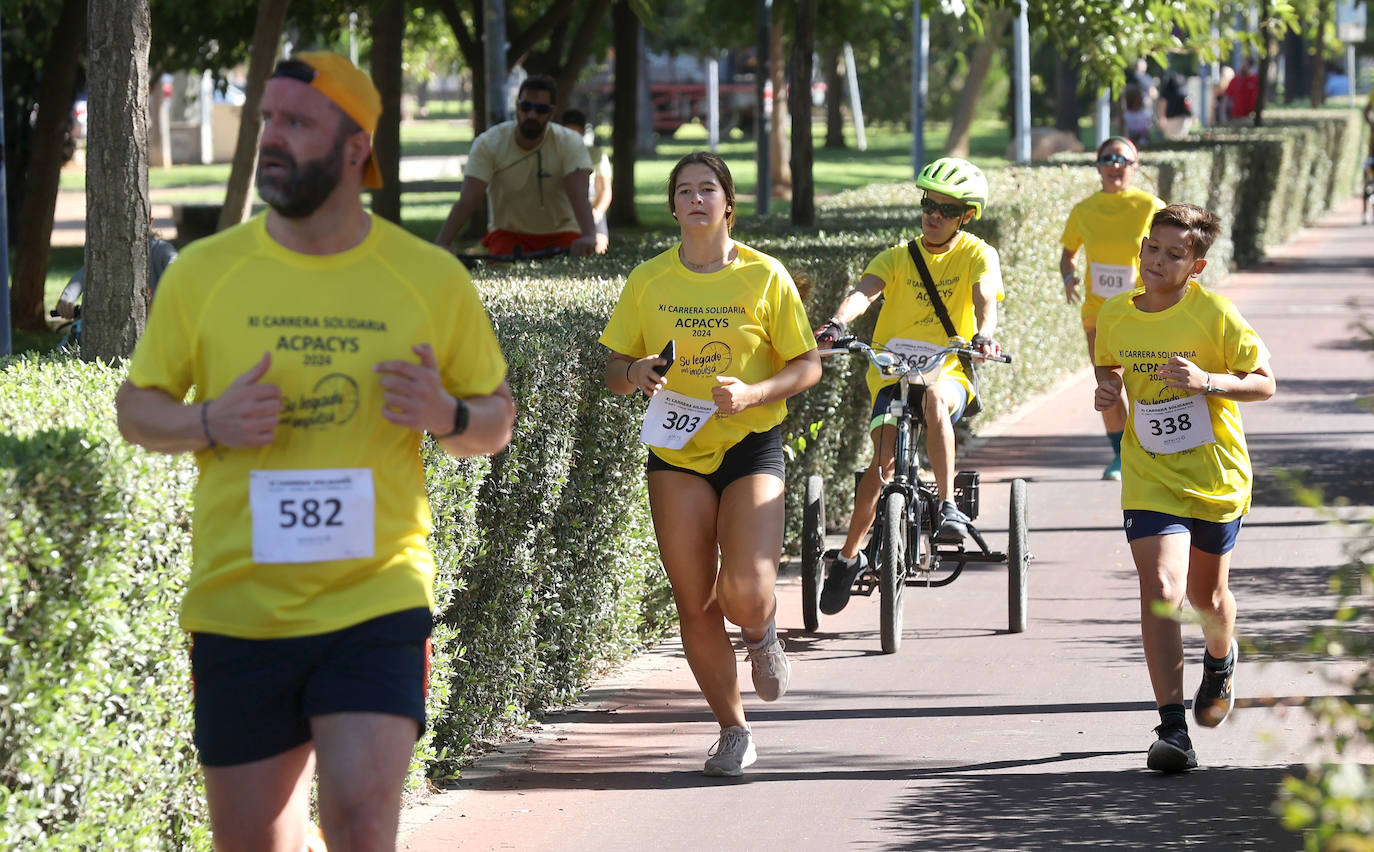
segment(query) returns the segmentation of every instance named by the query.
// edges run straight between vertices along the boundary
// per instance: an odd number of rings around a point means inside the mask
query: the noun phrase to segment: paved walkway
[[[982,526],[995,550],[1005,546],[1008,480],[1030,479],[1031,624],[1026,634],[1007,634],[1006,572],[1000,566],[972,568],[946,589],[908,589],[905,642],[896,656],[879,653],[877,598],[857,599],[814,634],[803,632],[796,575],[782,581],[780,622],[794,665],[791,693],[773,705],[745,696],[760,759],[742,780],[704,779],[699,770],[717,733],[676,643],[668,642],[589,691],[580,706],[547,720],[539,733],[479,760],[457,785],[405,810],[402,847],[415,852],[462,849],[579,850],[839,849],[1038,850],[1297,849],[1302,843],[1282,829],[1270,809],[1280,779],[1312,755],[1313,727],[1302,707],[1313,696],[1344,692],[1334,677],[1350,666],[1299,651],[1302,641],[1331,611],[1327,582],[1350,533],[1287,495],[1282,468],[1355,503],[1343,513],[1367,516],[1374,499],[1374,417],[1357,403],[1371,392],[1371,356],[1354,321],[1374,315],[1374,230],[1360,226],[1353,202],[1298,235],[1262,269],[1232,276],[1223,287],[1271,346],[1279,390],[1274,401],[1243,408],[1258,476],[1254,505],[1235,553],[1233,575],[1241,636],[1267,650],[1246,650],[1238,675],[1239,707],[1223,728],[1193,732],[1203,770],[1167,778],[1143,769],[1157,719],[1139,646],[1137,584],[1119,523],[1118,484],[1097,479],[1107,453],[1086,370],[994,429],[960,465],[983,472]],[[1198,677],[1202,642],[1197,628],[1186,628],[1188,683]]]

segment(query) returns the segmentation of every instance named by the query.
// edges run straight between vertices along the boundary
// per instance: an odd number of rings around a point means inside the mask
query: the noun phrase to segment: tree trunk
[[[770,32],[770,78],[772,82],[773,92],[770,140],[770,149],[772,196],[785,199],[791,197],[792,181],[791,170],[787,154],[789,114],[786,95],[787,73],[783,43],[785,17],[774,12]],[[806,86],[809,92],[809,80]]]
[[[373,26],[372,75],[381,96],[382,110],[373,140],[374,151],[382,174],[383,187],[372,192],[372,212],[397,224],[401,223],[400,147],[403,47],[406,23],[405,0],[385,0],[377,11]]]
[[[986,28],[982,39],[975,45],[968,72],[960,92],[955,98],[955,110],[951,120],[951,127],[943,152],[944,156],[967,157],[969,152],[969,137],[973,120],[981,93],[999,44],[1001,43],[1011,19],[1011,13],[1007,10],[990,10],[987,14]]]
[[[1254,116],[1254,126],[1258,127],[1262,125],[1264,109],[1269,98],[1269,73],[1276,46],[1271,28],[1265,28],[1262,37],[1258,67],[1258,88]],[[1266,0],[1261,7],[1261,20],[1267,20],[1270,13],[1270,3]]]
[[[842,149],[846,148],[844,136],[844,119],[842,107],[842,94],[845,83],[839,70],[839,49],[833,46],[827,48],[822,55],[823,71],[826,87],[826,133],[824,147],[828,149]]]
[[[612,8],[613,41],[615,50],[614,69],[612,146],[612,201],[607,213],[608,226],[634,227],[639,225],[635,204],[635,178],[639,77],[639,43],[642,36],[642,26],[627,0],[618,0]]]
[[[1311,41],[1312,47],[1311,55],[1310,98],[1312,107],[1321,107],[1325,99],[1326,61],[1323,35],[1326,31],[1326,26],[1332,15],[1332,0],[1321,0],[1317,5],[1317,19],[1314,30],[1315,34]],[[1261,77],[1261,92],[1265,81]],[[1266,2],[1265,9],[1269,8]],[[1355,81],[1351,81],[1352,87]]]
[[[276,62],[289,0],[261,0],[258,7],[245,92],[245,102],[240,112],[240,124],[224,202],[217,228],[221,230],[246,220],[250,208],[250,197],[254,183],[258,152],[258,139],[261,127],[260,106],[266,81]]]
[[[1078,95],[1078,81],[1081,62],[1061,56],[1056,58],[1055,83],[1055,125],[1056,129],[1078,135],[1079,131],[1079,123],[1082,116],[1081,104]]]
[[[791,220],[794,225],[814,227],[816,223],[815,194],[813,175],[812,105],[810,80],[812,74],[817,0],[798,0],[791,64],[790,110],[794,118],[791,137],[793,190]]]
[[[149,0],[89,0],[90,19],[101,23],[89,30],[89,118],[87,180],[87,233],[82,358],[110,362],[129,357],[145,325],[147,312],[149,217],[147,135],[148,119],[148,58],[151,29]]]
[[[46,329],[44,299],[60,174],[64,159],[64,143],[75,95],[82,48],[85,42],[87,12],[84,0],[64,0],[44,65],[51,73],[43,73],[38,96],[38,114],[33,130],[27,176],[20,215],[11,301],[11,317],[14,327],[29,329]]]

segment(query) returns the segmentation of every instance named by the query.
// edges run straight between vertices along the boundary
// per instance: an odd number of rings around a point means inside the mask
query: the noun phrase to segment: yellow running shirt
[[[549,123],[539,145],[528,151],[516,143],[517,122],[509,121],[497,125],[479,135],[473,144],[464,169],[465,177],[473,177],[486,183],[492,229],[539,235],[580,231],[564,182],[567,175],[578,170],[591,171],[593,167],[588,150],[581,136],[561,125]]]
[[[412,345],[432,344],[446,390],[458,396],[489,395],[503,382],[506,366],[484,309],[463,266],[444,251],[373,215],[365,241],[342,253],[318,257],[288,251],[268,235],[263,214],[246,223],[189,245],[163,277],[146,330],[133,355],[128,379],[139,388],[157,387],[180,401],[193,386],[197,400],[214,399],[267,352],[272,362],[262,382],[280,387],[283,409],[273,444],[259,449],[216,448],[195,455],[200,474],[194,500],[193,568],[180,616],[183,629],[248,638],[290,637],[334,631],[387,613],[433,604],[434,563],[426,541],[431,521],[419,451],[422,435],[383,419],[383,392],[372,366],[384,360],[417,361]],[[260,563],[254,560],[256,511],[260,523],[329,523],[328,500],[271,503],[272,512],[249,495],[265,481],[291,477],[281,471],[362,469],[373,490],[371,513],[371,557]]]
[[[611,350],[637,359],[660,352],[670,339],[675,341],[676,361],[667,375],[667,388],[698,400],[710,400],[718,376],[734,377],[750,385],[774,376],[789,361],[815,348],[815,342],[796,286],[781,262],[737,241],[737,258],[728,268],[703,275],[686,269],[679,258],[680,243],[633,269],[599,341]],[[726,450],[751,433],[763,432],[782,422],[787,412],[784,401],[775,401],[728,416],[715,414],[680,451],[656,446],[650,450],[668,464],[706,474],[716,471]]]
[[[1166,386],[1155,373],[1159,366],[1178,354],[1210,373],[1251,373],[1268,361],[1269,353],[1257,334],[1230,301],[1190,281],[1181,302],[1156,314],[1137,310],[1133,299],[1144,292],[1143,288],[1107,301],[1099,315],[1095,352],[1097,366],[1121,366],[1131,411],[1122,445],[1122,508],[1129,510],[1147,510],[1214,522],[1228,522],[1246,513],[1250,507],[1252,473],[1237,402],[1213,396],[1200,398],[1209,415],[1214,441],[1176,452],[1156,453],[1145,450],[1136,429],[1137,406],[1201,395]],[[1198,426],[1176,418],[1151,427],[1153,432],[1175,434]]]
[[[885,250],[874,258],[864,270],[864,275],[873,275],[884,282],[884,301],[874,329],[874,343],[885,347],[892,339],[907,339],[945,346],[950,340],[929,300],[928,293],[905,243]],[[918,245],[956,331],[964,340],[971,340],[978,330],[973,294],[975,283],[986,282],[994,286],[998,302],[1005,298],[997,250],[967,231],[959,231],[947,252],[932,254],[917,240]],[[962,385],[972,398],[973,388],[957,356],[948,355],[942,369],[940,379],[952,379]],[[895,383],[899,379],[882,377],[871,365],[866,378],[872,399],[882,387]]]
[[[1093,328],[1102,305],[1111,296],[1134,289],[1138,284],[1139,253],[1142,239],[1148,235],[1153,214],[1166,205],[1152,194],[1132,187],[1117,193],[1098,192],[1074,205],[1061,238],[1064,250],[1076,253],[1081,246],[1086,248],[1086,260],[1080,275],[1080,291],[1083,295],[1081,315],[1085,329]]]

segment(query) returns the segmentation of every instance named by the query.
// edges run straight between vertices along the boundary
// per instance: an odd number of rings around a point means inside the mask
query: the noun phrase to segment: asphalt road
[[[1234,555],[1232,578],[1243,650],[1237,675],[1238,707],[1221,729],[1192,731],[1202,769],[1168,778],[1144,769],[1157,718],[1139,644],[1137,585],[1120,524],[1119,485],[1098,479],[1108,454],[1086,369],[985,434],[959,466],[982,472],[981,526],[994,550],[1006,547],[1008,481],[1029,479],[1031,572],[1029,630],[1007,634],[1007,575],[1001,566],[972,567],[948,588],[907,590],[904,643],[898,655],[879,653],[878,598],[857,599],[813,634],[803,632],[796,570],[781,580],[779,623],[794,665],[790,694],[773,705],[745,696],[760,758],[742,779],[705,779],[700,769],[717,732],[675,642],[653,650],[589,691],[579,706],[546,720],[541,730],[484,758],[455,785],[405,809],[402,847],[417,852],[459,849],[580,850],[840,849],[1036,850],[1301,849],[1301,840],[1281,827],[1271,808],[1281,778],[1314,756],[1314,726],[1304,708],[1314,696],[1343,693],[1350,664],[1306,653],[1301,643],[1333,610],[1327,581],[1353,534],[1325,513],[1299,504],[1286,484],[1289,473],[1349,504],[1338,515],[1367,518],[1374,503],[1374,417],[1358,400],[1370,396],[1374,358],[1355,322],[1374,315],[1374,229],[1362,227],[1353,201],[1293,239],[1262,268],[1231,276],[1223,286],[1271,348],[1279,392],[1272,401],[1242,407],[1257,475],[1255,501]],[[1186,627],[1188,689],[1200,674],[1201,632]]]

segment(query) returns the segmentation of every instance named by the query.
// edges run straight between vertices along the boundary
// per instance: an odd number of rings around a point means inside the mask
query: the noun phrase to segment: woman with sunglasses
[[[998,303],[1004,295],[998,251],[963,227],[982,213],[989,195],[987,179],[975,165],[960,158],[943,158],[924,166],[915,183],[925,192],[921,200],[921,232],[915,241],[886,249],[869,263],[856,287],[842,300],[831,319],[816,330],[817,340],[826,341],[841,337],[847,324],[860,316],[883,294],[885,298],[872,335],[875,345],[913,355],[947,346],[949,336],[929,296],[924,279],[936,286],[956,333],[990,356],[1001,351],[994,338]],[[898,381],[870,367],[867,379],[873,402],[870,428],[874,447],[873,460],[860,481],[845,543],[827,573],[818,605],[823,614],[836,614],[847,605],[854,581],[868,565],[860,545],[874,521],[883,484],[893,478],[897,418],[890,413]],[[921,402],[926,431],[926,449],[941,501],[936,537],[940,542],[959,543],[964,539],[970,519],[954,503],[955,441],[953,427],[977,396],[973,378],[956,356],[948,355],[938,378],[925,389]]]
[[[640,437],[649,447],[646,469],[650,505],[662,561],[674,592],[685,656],[721,731],[703,770],[708,776],[739,776],[757,757],[738,686],[736,654],[725,622],[737,624],[750,661],[755,692],[764,701],[778,700],[786,691],[791,668],[777,634],[775,585],[784,529],[784,459],[780,425],[786,413],[785,399],[814,385],[821,376],[820,360],[797,288],[780,262],[732,239],[735,199],[733,179],[723,160],[711,152],[693,152],[677,163],[668,182],[669,209],[680,226],[681,242],[633,269],[600,341],[611,350],[605,372],[608,388],[619,395],[642,391],[650,398]]]
[[[1079,287],[1081,280],[1074,261],[1080,248],[1086,251],[1087,284],[1082,295],[1081,315],[1090,362],[1094,359],[1097,315],[1105,301],[1113,296],[1133,290],[1138,286],[1138,269],[1141,241],[1148,234],[1153,214],[1166,205],[1153,194],[1130,186],[1138,168],[1138,149],[1126,138],[1113,136],[1104,141],[1097,150],[1096,164],[1102,189],[1073,207],[1061,238],[1063,249],[1059,263],[1067,301],[1070,305],[1080,298]],[[1101,476],[1107,480],[1121,480],[1121,442],[1126,423],[1127,412],[1123,397],[1115,406],[1103,410],[1104,427],[1114,455]]]

